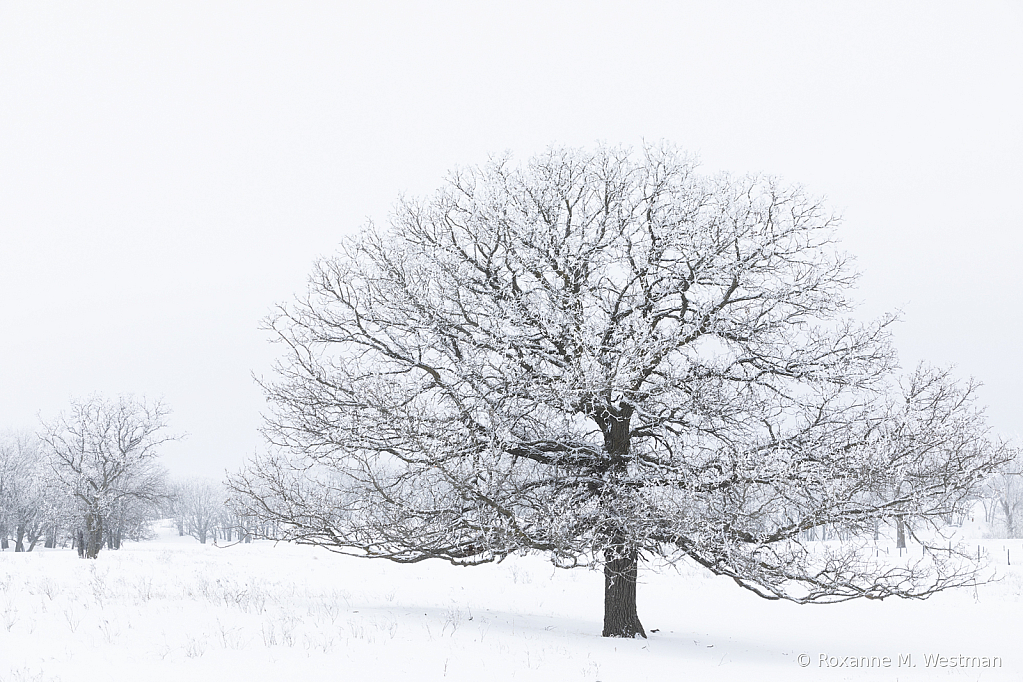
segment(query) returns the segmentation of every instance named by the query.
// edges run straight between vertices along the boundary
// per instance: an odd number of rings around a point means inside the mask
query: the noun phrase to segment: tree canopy
[[[286,349],[273,378],[262,383],[273,408],[264,432],[277,449],[231,479],[241,513],[277,523],[286,538],[352,554],[409,563],[435,557],[463,565],[495,561],[517,552],[546,552],[558,566],[602,565],[605,577],[605,636],[645,635],[635,607],[637,565],[642,557],[689,558],[766,598],[823,603],[853,598],[916,597],[975,580],[977,568],[953,552],[912,564],[883,565],[854,541],[827,547],[805,541],[806,532],[824,524],[854,537],[881,523],[905,523],[910,529],[960,509],[967,494],[1006,458],[1006,446],[988,435],[971,383],[959,384],[946,371],[922,367],[902,376],[889,337],[891,315],[867,324],[850,320],[856,271],[836,242],[837,219],[817,197],[767,176],[700,175],[692,158],[667,144],[639,150],[553,148],[521,165],[504,156],[452,173],[442,188],[426,199],[400,199],[385,226],[370,225],[316,265],[306,295],[278,307],[266,323]]]

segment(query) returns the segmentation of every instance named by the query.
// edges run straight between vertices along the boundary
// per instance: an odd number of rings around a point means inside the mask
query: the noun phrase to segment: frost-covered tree
[[[999,533],[1004,532],[1004,537],[1015,538],[1023,535],[1021,520],[1023,516],[1023,455],[1017,453],[1015,459],[987,482],[982,493],[987,519],[991,524],[1000,526]]]
[[[152,523],[160,517],[159,512],[162,506],[160,498],[167,493],[158,487],[153,487],[157,492],[154,499],[146,495],[122,495],[115,503],[111,504],[104,521],[103,540],[107,549],[120,549],[124,540],[140,541],[149,539],[153,536]],[[160,487],[164,484],[162,480],[157,482]]]
[[[95,559],[104,543],[116,548],[124,536],[132,537],[166,496],[165,472],[157,461],[159,446],[174,438],[164,433],[168,409],[159,402],[151,403],[130,397],[108,400],[98,395],[84,400],[74,400],[66,411],[44,426],[42,436],[49,463],[61,490],[71,499],[75,515],[74,532],[80,556]]]
[[[51,478],[46,470],[38,440],[33,434],[19,433],[0,434],[0,540],[6,550],[9,536],[13,539],[15,552],[31,551],[45,531],[48,515]]]
[[[267,319],[286,352],[265,389],[273,407],[265,432],[276,449],[230,479],[239,512],[275,526],[284,537],[350,554],[408,563],[437,557],[463,566],[495,561],[517,552],[546,552],[558,566],[597,565],[604,567],[604,636],[645,636],[635,605],[640,558],[690,559],[764,597],[808,603],[894,596],[915,597],[976,580],[976,568],[952,552],[909,566],[883,566],[854,541],[825,549],[802,539],[812,527],[865,536],[877,521],[915,526],[953,510],[1004,457],[1002,445],[989,439],[969,385],[959,385],[943,372],[923,368],[899,380],[887,330],[891,317],[861,325],[847,319],[856,274],[835,244],[836,218],[816,199],[771,177],[700,176],[691,158],[666,145],[640,151],[552,149],[521,167],[504,158],[454,173],[443,188],[425,200],[400,199],[386,227],[369,226],[316,266],[307,293]]]
[[[222,532],[227,521],[226,491],[220,482],[202,478],[190,478],[176,483],[172,488],[173,505],[173,514],[180,535],[189,535],[204,544],[211,538],[215,539],[218,532]]]

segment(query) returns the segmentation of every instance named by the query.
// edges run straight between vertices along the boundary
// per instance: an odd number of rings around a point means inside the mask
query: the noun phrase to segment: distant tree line
[[[228,543],[237,542],[249,543],[255,537],[265,537],[268,529],[257,527],[251,520],[238,518],[226,504],[227,490],[222,483],[211,479],[193,477],[174,482],[170,486],[167,508],[168,516],[174,520],[179,536],[190,536],[202,543],[223,541]]]
[[[74,547],[84,556],[88,550],[93,559],[101,548],[118,549],[124,540],[140,540],[147,536],[150,522],[157,517],[158,499],[148,500],[97,489],[93,500],[82,500],[80,494],[57,472],[43,442],[35,434],[15,433],[0,437],[0,550],[31,551],[41,543],[45,548]],[[162,481],[150,481],[154,499],[162,492]],[[83,487],[91,485],[87,480]]]
[[[182,535],[190,535],[205,543],[208,539],[248,540],[253,534],[226,511],[224,486],[201,478],[172,483],[158,460],[158,449],[174,437],[166,432],[168,409],[162,404],[124,396],[114,399],[94,396],[74,402],[52,421],[45,422],[38,433],[12,432],[0,435],[0,550],[31,551],[41,544],[46,548],[73,547],[82,558],[95,558],[101,549],[119,549],[124,541],[148,539],[154,520],[173,517]]]
[[[1012,538],[1023,538],[1023,458],[1018,457],[996,475],[987,481],[984,487],[981,499],[991,537]]]

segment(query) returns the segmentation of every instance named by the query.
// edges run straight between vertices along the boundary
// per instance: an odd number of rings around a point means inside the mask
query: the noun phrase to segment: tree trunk
[[[647,637],[638,617],[636,599],[638,563],[638,552],[633,548],[614,546],[605,550],[605,565],[604,569],[605,583],[603,636],[633,638],[637,635]]]
[[[99,514],[88,513],[85,517],[85,528],[84,533],[80,533],[79,539],[84,545],[79,551],[80,556],[87,559],[96,559],[104,541],[104,536],[102,520]]]
[[[1006,529],[1006,538],[1015,538],[1015,527],[1013,511],[1014,506],[1009,499],[1007,494],[1000,499],[1000,503],[1005,517]]]
[[[638,617],[636,602],[638,559],[638,549],[629,543],[619,528],[607,528],[606,538],[610,541],[604,552],[605,563],[604,568],[605,583],[603,636],[633,638],[637,635],[647,638]],[[627,475],[631,436],[630,422],[634,409],[620,400],[604,408],[595,418],[603,433],[605,450],[608,456],[602,475],[605,482],[613,491],[617,482]],[[606,511],[613,520],[617,512],[612,501],[612,508]]]
[[[897,520],[897,548],[901,549],[906,547],[905,524],[901,518]]]

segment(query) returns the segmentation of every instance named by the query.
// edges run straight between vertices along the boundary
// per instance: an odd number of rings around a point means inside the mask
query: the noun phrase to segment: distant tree
[[[1001,525],[1006,538],[1017,538],[1023,535],[1023,468],[1023,458],[1018,452],[1016,458],[1000,472],[989,480],[983,490],[985,508],[991,507],[987,520],[994,525]]]
[[[854,541],[823,549],[801,539],[810,528],[829,526],[834,533],[864,537],[877,521],[918,526],[950,512],[1005,459],[1004,446],[989,438],[970,385],[959,385],[944,372],[922,368],[898,381],[887,330],[891,317],[864,326],[845,319],[856,274],[834,244],[835,218],[803,191],[764,177],[700,176],[690,158],[665,145],[641,151],[553,149],[518,168],[505,157],[457,173],[429,200],[399,200],[388,228],[369,227],[315,267],[307,294],[277,310],[267,323],[286,349],[275,380],[263,384],[273,408],[264,432],[278,449],[229,479],[240,514],[275,526],[282,537],[350,554],[408,563],[436,557],[464,566],[491,562],[516,552],[546,552],[558,566],[603,565],[605,636],[646,636],[636,610],[637,571],[641,557],[689,558],[765,598],[809,603],[894,596],[919,597],[978,579],[968,556],[948,553],[908,567],[885,566]]]
[[[228,542],[237,542],[250,543],[253,538],[253,533],[250,527],[253,521],[249,518],[237,515],[231,504],[228,489],[223,488],[224,502],[218,525],[218,529],[222,538]]]
[[[164,434],[168,410],[160,402],[150,403],[129,397],[112,400],[94,396],[85,400],[73,400],[69,409],[44,426],[41,438],[45,445],[49,464],[60,487],[71,499],[75,516],[74,531],[80,556],[95,559],[104,543],[118,548],[126,530],[138,529],[141,517],[150,518],[166,495],[165,471],[157,463],[158,448],[174,437]]]
[[[104,544],[109,549],[120,549],[124,540],[140,541],[152,538],[152,523],[158,519],[161,506],[159,500],[155,501],[132,495],[122,497],[111,505],[104,526]],[[160,495],[167,494],[163,491]]]
[[[49,477],[44,469],[44,462],[37,438],[33,434],[13,433],[0,436],[0,537],[6,550],[9,537],[13,537],[16,552],[31,551],[44,532],[48,502],[47,498]]]
[[[173,487],[175,521],[181,534],[187,534],[205,544],[209,538],[215,539],[225,522],[226,509],[226,491],[221,483],[209,479],[199,478],[192,478],[176,483]]]

